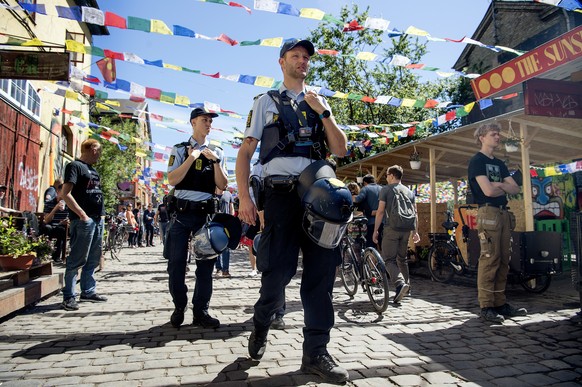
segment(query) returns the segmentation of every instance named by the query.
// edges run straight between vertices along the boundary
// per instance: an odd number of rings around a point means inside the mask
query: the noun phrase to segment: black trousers
[[[170,221],[167,232],[166,241],[164,247],[164,256],[168,259],[169,289],[175,307],[186,309],[188,301],[187,296],[188,288],[185,281],[186,275],[186,268],[188,257],[188,243],[191,234],[196,232],[206,223],[206,215],[189,212],[182,213],[178,212],[175,217]],[[199,317],[208,314],[209,303],[212,295],[213,287],[212,278],[213,270],[216,258],[208,260],[195,260],[196,264],[196,271],[195,269],[196,281],[192,300],[194,316]]]
[[[257,251],[257,268],[262,272],[260,296],[254,307],[254,324],[257,331],[267,331],[275,313],[285,306],[285,288],[296,273],[298,262],[298,253],[301,248],[303,255],[303,270],[300,291],[301,300],[304,308],[303,352],[307,357],[327,353],[326,348],[330,338],[330,331],[334,324],[334,312],[332,300],[332,294],[336,268],[340,261],[339,249],[326,249],[313,242],[303,230],[302,225],[304,210],[295,188],[290,192],[278,192],[271,188],[265,188],[265,226]]]
[[[60,224],[56,225],[48,224],[41,227],[41,235],[46,235],[50,238],[55,238],[55,246],[54,250],[52,254],[52,259],[57,260],[61,259],[62,252],[67,236],[66,230],[65,226]]]

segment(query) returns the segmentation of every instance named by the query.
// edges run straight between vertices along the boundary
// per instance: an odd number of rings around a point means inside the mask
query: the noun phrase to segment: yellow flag
[[[325,15],[325,12],[315,8],[302,8],[300,11],[300,17],[309,18],[318,20],[322,20]]]
[[[254,84],[257,86],[271,88],[275,80],[273,78],[262,76],[257,76],[257,77]]]
[[[190,105],[190,101],[188,97],[186,96],[176,95],[175,103],[176,105],[188,107]]]
[[[430,36],[430,34],[426,31],[420,29],[413,26],[409,26],[406,30],[405,33],[410,35],[425,36]]]
[[[401,106],[406,107],[411,107],[415,104],[416,100],[407,98],[403,98],[402,101]]]
[[[171,35],[173,35],[172,31],[171,31],[163,21],[159,20],[152,19],[150,28],[151,32],[162,34]]]
[[[182,67],[180,66],[164,63],[163,62],[163,67],[165,68],[172,69],[178,71],[182,71]]]
[[[475,104],[475,102],[472,102],[464,106],[465,111],[468,113],[470,113],[472,110]]]
[[[86,51],[85,46],[81,43],[77,42],[73,40],[67,40],[65,42],[66,44],[66,48],[68,51],[80,53],[86,53]]]
[[[356,55],[356,59],[360,60],[364,60],[371,61],[375,60],[377,56],[376,54],[369,52],[360,52]]]
[[[340,92],[335,92],[337,93],[332,96],[335,98],[340,98],[345,99],[347,98],[347,94]]]
[[[105,110],[112,110],[109,107],[101,103],[97,102],[96,101],[96,106],[98,109]]]
[[[77,100],[78,98],[78,93],[75,92],[71,90],[66,90],[65,97],[65,98],[70,99]]]
[[[116,106],[120,107],[120,103],[119,101],[111,100],[106,100],[105,103],[109,105]]]
[[[44,44],[42,41],[37,38],[35,38],[30,40],[29,40],[23,43],[22,42],[22,46],[43,46]]]
[[[262,39],[260,44],[261,46],[280,47],[282,44],[283,38],[279,37],[277,38],[272,38]]]

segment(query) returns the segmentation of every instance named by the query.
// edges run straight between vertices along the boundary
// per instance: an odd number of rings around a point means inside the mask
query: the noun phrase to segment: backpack
[[[388,219],[388,225],[393,229],[400,231],[411,231],[416,229],[416,224],[417,218],[416,209],[414,203],[407,194],[407,192],[401,189],[393,186],[394,196],[390,209],[386,211]]]

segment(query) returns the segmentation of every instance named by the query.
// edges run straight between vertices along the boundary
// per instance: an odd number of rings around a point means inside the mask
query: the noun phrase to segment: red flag
[[[123,61],[125,58],[123,53],[112,51],[113,50],[104,49],[104,56],[108,58],[116,59],[121,60]]]
[[[106,82],[111,83],[116,80],[116,73],[115,60],[111,58],[105,58],[96,62],[96,63],[103,77]]]
[[[232,39],[226,35],[225,34],[221,34],[216,40],[224,42],[232,46],[234,46],[238,44],[238,41]]]
[[[107,11],[105,13],[105,21],[104,25],[107,26],[116,27],[118,28],[127,29],[126,19],[111,12]]]
[[[354,20],[350,22],[345,24],[342,32],[347,32],[363,30],[365,28],[359,24],[357,20]]]

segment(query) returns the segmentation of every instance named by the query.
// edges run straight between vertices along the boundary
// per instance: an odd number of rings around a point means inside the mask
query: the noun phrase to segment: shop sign
[[[0,50],[0,79],[13,79],[69,81],[69,53],[56,53],[50,52],[28,51]]]
[[[582,88],[579,83],[533,78],[524,83],[524,92],[525,114],[529,115],[553,117],[566,118],[582,118]]]
[[[526,53],[490,71],[471,81],[471,85],[474,93],[478,100],[485,98],[528,80],[576,59],[582,57],[582,25]]]

